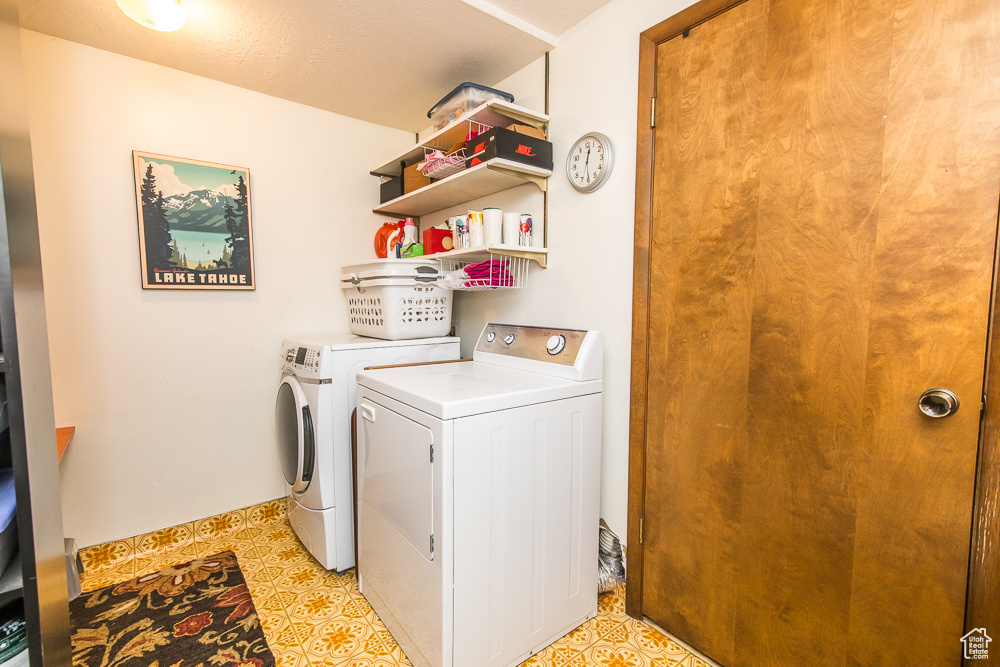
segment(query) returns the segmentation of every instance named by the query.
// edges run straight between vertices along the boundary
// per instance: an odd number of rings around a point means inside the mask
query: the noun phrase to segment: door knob
[[[940,388],[932,388],[923,392],[919,398],[918,405],[921,411],[929,417],[936,418],[941,418],[949,416],[958,411],[960,404],[958,397],[948,389]]]

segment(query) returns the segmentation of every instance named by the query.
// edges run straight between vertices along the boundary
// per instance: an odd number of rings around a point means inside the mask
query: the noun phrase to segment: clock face
[[[573,146],[567,158],[566,170],[567,176],[576,189],[583,192],[591,192],[602,186],[610,174],[613,164],[613,150],[611,142],[605,135],[597,133],[590,133],[580,138]]]

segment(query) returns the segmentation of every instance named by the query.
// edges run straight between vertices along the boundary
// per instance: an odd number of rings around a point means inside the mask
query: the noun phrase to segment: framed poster
[[[133,151],[143,289],[204,289],[255,290],[249,176],[249,169],[155,154]]]

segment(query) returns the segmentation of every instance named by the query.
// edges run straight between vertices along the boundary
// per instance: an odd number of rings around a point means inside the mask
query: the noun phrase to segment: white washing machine
[[[354,408],[356,391],[355,376],[363,367],[458,359],[459,355],[459,338],[449,337],[393,341],[349,335],[317,339],[288,339],[282,345],[282,372],[275,405],[275,430],[282,471],[287,485],[289,521],[302,542],[319,563],[328,569],[343,570],[355,565],[353,506],[352,457],[350,417]]]
[[[413,664],[419,667],[500,667],[517,664],[597,614],[597,594],[603,345],[600,333],[489,324],[480,336],[471,362],[364,371],[358,374],[358,575],[362,592]]]

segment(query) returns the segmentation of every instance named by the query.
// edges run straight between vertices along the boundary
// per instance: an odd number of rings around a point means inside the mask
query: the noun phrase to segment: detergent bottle
[[[389,237],[388,242],[387,254],[389,258],[401,258],[401,249],[403,245],[405,221],[401,220],[396,223],[397,227],[396,231],[392,232]]]
[[[391,235],[398,231],[398,222],[385,222],[379,229],[376,234],[374,240],[374,246],[377,257],[382,258],[387,258],[389,254],[388,250],[390,246],[388,242]]]
[[[403,224],[403,229],[404,237],[402,243],[406,245],[412,244],[417,242],[417,230],[415,222],[412,217],[407,217]]]

